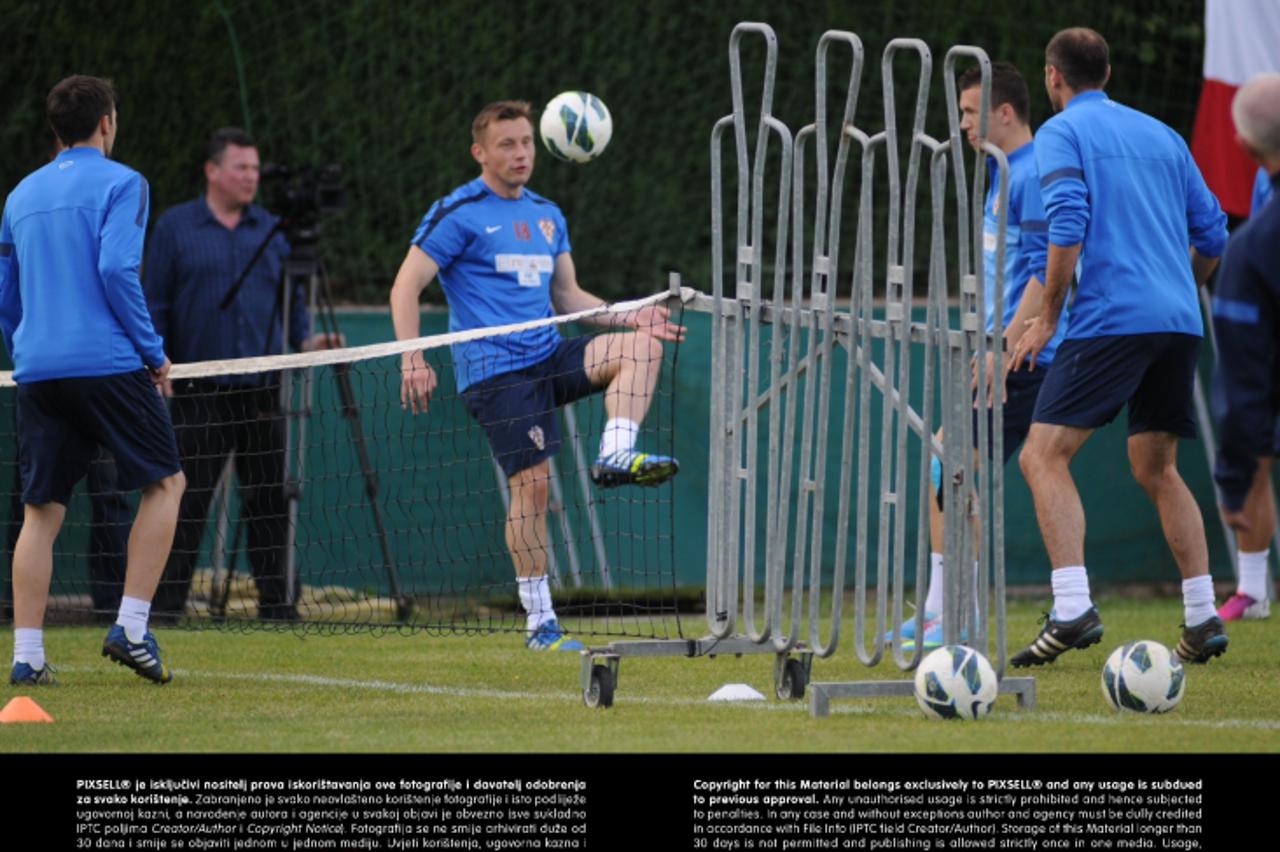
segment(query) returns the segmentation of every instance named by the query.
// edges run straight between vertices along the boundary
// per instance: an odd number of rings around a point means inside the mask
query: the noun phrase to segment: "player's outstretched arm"
[[[435,261],[416,245],[411,246],[398,272],[391,290],[390,303],[396,340],[409,340],[421,336],[419,299],[422,292],[440,271]],[[415,350],[401,355],[401,407],[415,413],[425,413],[431,396],[437,384],[436,375],[419,350]]]
[[[632,312],[621,314],[609,314],[589,320],[592,324],[613,328],[631,328],[645,331],[656,339],[674,342],[682,342],[686,331],[685,327],[671,323],[668,309],[658,305],[649,305]],[[576,270],[569,252],[564,252],[557,257],[551,285],[552,304],[558,314],[567,314],[603,306],[606,302],[582,289],[576,278]]]

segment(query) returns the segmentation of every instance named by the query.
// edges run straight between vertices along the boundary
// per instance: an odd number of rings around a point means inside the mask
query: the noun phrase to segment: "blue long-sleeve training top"
[[[1032,140],[1007,156],[1010,173],[1006,219],[1006,242],[1003,327],[1008,328],[1032,278],[1036,278],[1038,288],[1045,286],[1048,227],[1042,202]],[[994,331],[994,317],[999,184],[996,158],[988,157],[989,188],[984,209],[984,256],[986,327],[988,332]],[[1051,364],[1068,324],[1061,320],[1054,336],[1040,352],[1036,363],[1047,366]],[[1063,307],[1064,320],[1069,308]]]
[[[1277,420],[1280,415],[1280,221],[1280,204],[1270,203],[1234,233],[1219,272],[1213,304],[1213,321],[1219,349],[1211,401],[1219,429],[1219,449],[1214,473],[1224,505],[1237,512],[1242,506],[1254,475],[1257,457],[1277,452]],[[1280,184],[1280,173],[1270,179],[1273,190]]]
[[[276,233],[246,277],[234,300],[223,310],[221,303],[279,220],[256,204],[246,208],[234,230],[217,221],[203,197],[167,209],[158,219],[148,247],[143,285],[156,328],[163,337],[171,361],[181,363],[282,354],[282,304],[278,307],[281,274],[291,249],[283,234]],[[289,339],[294,349],[301,349],[310,332],[306,288],[297,280],[290,295]],[[257,384],[261,376],[227,377],[225,384]]]
[[[1082,244],[1078,286],[1066,335],[1070,339],[1165,332],[1202,336],[1203,320],[1187,248],[1190,244],[1204,257],[1219,257],[1227,240],[1226,217],[1195,164],[1184,140],[1160,121],[1110,100],[1101,90],[1078,93],[1061,112],[1044,123],[1036,134],[1035,149],[1051,245],[1065,247]]]
[[[7,198],[0,228],[0,330],[15,366],[14,378],[19,384],[61,378],[113,375],[162,365],[165,359],[163,341],[154,329],[138,277],[150,200],[147,183],[139,173],[107,158],[96,148],[74,146],[25,178]]]

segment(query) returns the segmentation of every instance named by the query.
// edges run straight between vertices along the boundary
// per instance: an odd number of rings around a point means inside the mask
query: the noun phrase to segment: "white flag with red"
[[[1248,216],[1252,188],[1257,166],[1236,144],[1230,104],[1237,89],[1256,74],[1280,70],[1280,0],[1206,0],[1205,27],[1204,81],[1193,132],[1192,152],[1210,188],[1228,213],[1238,216]]]

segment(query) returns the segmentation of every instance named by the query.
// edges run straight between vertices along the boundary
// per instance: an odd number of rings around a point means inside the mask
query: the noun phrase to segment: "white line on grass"
[[[450,697],[529,701],[562,700],[575,703],[581,701],[581,692],[546,692],[482,689],[370,680],[355,680],[313,675],[225,673],[200,672],[176,669],[174,674],[190,678],[271,683],[288,683],[313,686],[410,694],[440,695]],[[743,702],[710,702],[705,699],[662,697],[627,694],[620,699],[622,703],[663,706],[710,706],[719,704],[758,711],[808,713],[808,702],[751,701]],[[1140,722],[1142,718],[1129,714],[1080,714],[1037,711],[1025,713],[1015,711],[1000,714],[1000,722],[1101,725],[1133,724]],[[1161,717],[1160,724],[1196,728],[1280,731],[1280,720],[1242,719],[1187,719],[1173,716]],[[919,717],[919,711],[914,707],[890,708],[883,704],[843,703],[831,706],[832,714],[877,715]]]

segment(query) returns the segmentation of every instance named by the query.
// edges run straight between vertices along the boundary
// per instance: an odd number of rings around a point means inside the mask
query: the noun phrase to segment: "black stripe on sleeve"
[[[1048,231],[1049,226],[1047,220],[1023,220],[1020,224],[1021,230],[1025,233],[1044,233]]]
[[[1073,178],[1083,180],[1085,174],[1081,169],[1069,167],[1065,167],[1051,172],[1043,177],[1039,183],[1042,188],[1058,180]]]
[[[0,257],[6,257],[12,254],[14,246],[10,243],[0,243]]]
[[[460,199],[452,204],[439,207],[429,223],[422,236],[416,244],[422,249],[426,241],[436,226],[450,213],[462,206],[480,201],[486,196],[486,192],[483,190],[471,196]]]

